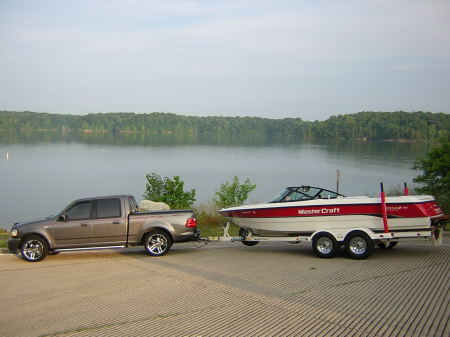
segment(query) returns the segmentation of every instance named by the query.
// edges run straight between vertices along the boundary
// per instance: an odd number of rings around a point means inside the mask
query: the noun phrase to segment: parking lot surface
[[[368,260],[350,260],[343,253],[330,260],[316,258],[308,244],[262,243],[254,247],[246,247],[239,243],[221,243],[197,249],[191,243],[174,245],[167,256],[155,258],[145,255],[142,247],[122,250],[61,253],[38,263],[28,263],[13,255],[0,255],[0,301],[2,308],[0,318],[0,336],[268,336],[450,336],[450,238],[446,236],[442,247],[434,247],[428,242],[402,243],[390,250],[375,249],[373,254]]]

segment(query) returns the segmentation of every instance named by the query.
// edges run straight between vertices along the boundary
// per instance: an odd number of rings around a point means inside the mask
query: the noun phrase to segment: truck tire
[[[312,243],[312,247],[314,252],[318,257],[323,258],[330,258],[334,257],[337,253],[339,249],[339,245],[334,236],[328,233],[319,233],[314,236]]]
[[[154,256],[162,256],[166,254],[170,249],[172,245],[172,239],[168,233],[162,230],[153,230],[147,234],[144,240],[144,244],[145,250],[149,255]]]
[[[345,249],[349,257],[356,259],[364,259],[368,258],[371,254],[373,249],[373,242],[371,238],[365,233],[360,231],[356,231],[348,234],[345,240]]]
[[[239,231],[239,236],[241,236],[243,238],[247,237],[250,233],[250,231],[248,229],[244,228],[240,228]],[[249,246],[254,246],[258,244],[260,242],[258,241],[243,241],[245,240],[241,241],[244,245]]]
[[[37,262],[43,260],[47,255],[49,250],[48,245],[45,239],[40,236],[36,235],[32,235],[25,238],[20,248],[21,254],[24,259],[29,262]]]

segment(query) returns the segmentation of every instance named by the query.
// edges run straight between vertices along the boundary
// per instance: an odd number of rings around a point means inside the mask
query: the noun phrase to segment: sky
[[[168,112],[185,115],[255,116],[273,118],[297,117],[307,120],[323,120],[332,115],[371,111],[413,111],[450,112],[450,0],[222,0],[123,0],[0,0],[0,110],[79,114],[106,112]]]

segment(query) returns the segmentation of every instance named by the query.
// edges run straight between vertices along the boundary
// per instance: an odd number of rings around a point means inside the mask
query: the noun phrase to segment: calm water
[[[424,145],[385,143],[349,143],[327,144],[298,143],[293,141],[266,141],[236,140],[229,141],[204,139],[200,141],[184,140],[169,136],[160,137],[112,136],[86,136],[76,139],[64,137],[55,139],[47,136],[8,136],[4,134],[0,138],[0,227],[10,229],[11,223],[54,214],[76,198],[101,195],[131,193],[140,201],[145,188],[145,175],[154,172],[164,176],[180,175],[186,184],[186,188],[195,188],[197,192],[197,203],[209,202],[220,184],[231,180],[235,174],[242,179],[249,178],[258,186],[247,201],[252,202],[269,200],[286,186],[306,184],[336,189],[336,169],[341,171],[340,192],[347,195],[376,194],[379,189],[379,182],[383,181],[386,186],[397,186],[405,181],[410,184],[417,172],[411,169],[415,159],[430,150]]]

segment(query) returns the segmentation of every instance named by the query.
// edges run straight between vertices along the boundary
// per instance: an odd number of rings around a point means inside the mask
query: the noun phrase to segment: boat
[[[245,234],[242,230],[248,231],[257,236],[290,236],[311,235],[319,230],[348,229],[361,228],[370,230],[375,233],[386,232],[386,226],[383,220],[383,203],[384,193],[379,197],[357,196],[346,196],[321,187],[305,186],[288,187],[273,199],[267,203],[240,206],[221,209],[219,213],[241,227],[240,235]],[[393,232],[424,231],[430,231],[432,220],[444,215],[433,196],[425,195],[404,195],[402,196],[390,196],[385,198],[386,215],[389,231]]]

